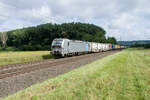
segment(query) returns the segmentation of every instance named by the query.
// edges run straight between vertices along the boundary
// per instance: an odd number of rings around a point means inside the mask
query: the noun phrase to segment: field
[[[105,59],[98,60],[92,63],[65,74],[41,83],[34,85],[26,89],[4,99],[7,100],[150,100],[150,50],[138,49],[128,49],[113,55],[103,58]]]
[[[37,61],[45,59],[48,59],[52,57],[49,53],[49,51],[27,51],[25,52],[0,52],[0,66],[3,65],[13,64],[20,63],[24,62]]]

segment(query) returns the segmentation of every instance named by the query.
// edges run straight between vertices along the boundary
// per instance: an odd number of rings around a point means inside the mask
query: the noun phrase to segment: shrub
[[[0,47],[0,51],[17,51],[19,50],[15,47]]]
[[[15,47],[7,47],[6,46],[5,51],[17,51],[19,50]]]
[[[20,46],[19,49],[19,50],[24,51],[30,51],[28,50],[33,51],[37,49],[33,46],[29,45],[22,45],[24,46]]]
[[[146,44],[145,43],[144,48],[150,48],[150,44]]]
[[[31,51],[44,50],[50,50],[50,46],[46,46],[38,45],[22,45],[24,46],[20,46],[19,49],[19,50],[24,51]]]

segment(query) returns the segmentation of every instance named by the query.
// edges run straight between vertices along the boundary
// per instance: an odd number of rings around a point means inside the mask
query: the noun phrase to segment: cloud
[[[75,22],[82,22],[95,24],[104,28],[107,32],[107,37],[110,36],[114,36],[119,40],[139,40],[150,39],[150,33],[149,35],[150,29],[150,23],[148,23],[150,19],[150,9],[149,5],[150,1],[148,0],[94,0],[91,1],[87,0],[56,0],[58,1],[50,0],[1,0],[0,3],[0,31],[6,31],[18,28],[32,26],[40,24],[49,23],[54,23]]]
[[[9,13],[9,9],[11,9],[11,7],[4,4],[0,2],[0,22],[1,24],[10,18],[10,14],[12,13]]]
[[[35,23],[39,21],[43,23],[52,22],[53,22],[54,24],[55,20],[53,20],[53,18],[51,14],[51,10],[47,5],[43,5],[45,6],[41,6],[40,8],[35,8],[22,10],[18,11],[18,16],[20,19],[32,22],[36,22]]]

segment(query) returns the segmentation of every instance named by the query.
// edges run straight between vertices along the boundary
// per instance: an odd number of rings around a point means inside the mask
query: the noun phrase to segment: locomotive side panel
[[[87,50],[87,49],[86,45],[87,47],[86,42],[78,41],[69,41],[69,47],[68,45],[69,50],[69,53],[75,53],[86,52]]]

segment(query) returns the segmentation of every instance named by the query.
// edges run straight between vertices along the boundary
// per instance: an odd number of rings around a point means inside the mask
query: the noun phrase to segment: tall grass
[[[150,100],[150,67],[150,51],[148,50],[141,50],[129,49],[119,53],[109,56],[101,60],[98,60],[92,63],[75,70],[65,74],[49,80],[42,83],[37,84],[31,87],[19,92],[14,95],[5,98],[5,100]]]
[[[21,51],[22,52],[17,51],[19,52],[0,52],[0,65],[14,64],[19,63],[25,62],[36,61],[45,59],[49,59],[52,58],[52,57],[49,52],[50,51],[23,51],[25,52]]]

